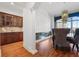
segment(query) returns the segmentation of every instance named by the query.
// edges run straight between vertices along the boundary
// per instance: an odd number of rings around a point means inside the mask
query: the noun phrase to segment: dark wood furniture
[[[10,14],[2,12],[0,12],[0,27],[6,27],[4,26],[11,27],[22,27],[23,25],[23,17]]]
[[[66,39],[66,35],[68,34],[70,30],[69,29],[61,28],[57,28],[59,29],[54,29],[54,33],[55,37],[54,42],[54,48],[62,50],[66,50],[65,51],[70,49],[69,43],[68,43]]]
[[[77,51],[78,53],[79,51],[79,29],[76,29],[74,37],[74,41],[72,51],[76,45]]]
[[[1,45],[3,45],[15,42],[22,41],[23,39],[23,32],[9,32],[7,33],[0,33],[0,41]]]
[[[0,12],[0,27],[21,27],[22,29],[23,25],[23,17],[19,16],[6,13],[2,12]],[[6,32],[4,33],[0,33],[0,45],[3,45],[15,42],[20,41],[24,40],[23,39],[23,32]]]

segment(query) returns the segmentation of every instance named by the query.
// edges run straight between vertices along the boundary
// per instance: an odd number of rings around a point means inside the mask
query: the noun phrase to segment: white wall
[[[33,10],[35,9],[31,9],[27,7],[26,7],[23,12],[23,21],[24,19],[23,23],[24,21],[23,25],[24,37],[23,44],[24,48],[33,54],[37,52],[36,47],[36,37],[35,33],[40,32],[49,32],[51,29],[51,21],[50,17],[47,10],[46,12],[44,8],[40,8]]]
[[[54,28],[55,23],[54,22],[54,16],[51,16],[51,29]]]
[[[37,9],[36,12],[36,32],[49,32],[51,29],[50,23],[50,19],[48,14],[46,10],[45,12],[45,10],[40,8],[41,9]]]
[[[35,54],[37,52],[36,47],[36,43],[34,42],[36,42],[35,29],[35,11],[30,11],[32,10],[25,8],[27,9],[24,9],[23,13],[23,17],[24,21],[22,22],[24,22],[23,27],[24,33],[24,37],[23,44],[24,48],[33,54]]]

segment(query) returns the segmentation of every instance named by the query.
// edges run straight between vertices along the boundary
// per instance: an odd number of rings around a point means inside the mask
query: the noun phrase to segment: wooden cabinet
[[[14,15],[1,12],[0,13],[0,27],[5,27],[3,26],[12,27],[22,27],[23,23],[23,17]]]
[[[23,39],[23,32],[11,32],[9,33],[1,33],[0,36],[1,40],[0,38],[1,44],[2,45],[8,44],[20,41],[24,40]]]
[[[1,45],[7,44],[7,42],[6,38],[7,38],[6,34],[1,33],[0,36],[1,34],[1,40],[0,38],[1,42]]]
[[[23,22],[22,17],[17,17],[17,26],[22,27],[23,26]]]
[[[16,24],[17,20],[16,16],[13,16],[12,19],[12,26],[16,27],[17,25]]]
[[[12,16],[10,15],[5,15],[5,26],[12,26]]]
[[[18,27],[22,27],[23,25],[23,18],[22,17],[14,16],[13,17],[12,22],[13,26]]]
[[[1,45],[1,33],[0,35],[0,47]]]
[[[12,24],[11,19],[12,19],[11,15],[5,13],[1,13],[0,11],[0,27],[9,26],[11,26],[11,22]]]
[[[19,33],[18,37],[18,41],[22,41],[23,39],[23,33],[20,33],[19,31],[18,35]]]
[[[0,13],[0,27],[4,26],[5,24],[5,17],[3,13]]]

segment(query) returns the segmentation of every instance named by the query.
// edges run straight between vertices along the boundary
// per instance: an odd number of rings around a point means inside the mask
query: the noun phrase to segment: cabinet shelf
[[[23,27],[23,17],[10,14],[2,12],[0,12],[0,27],[8,27],[6,26],[11,27]]]

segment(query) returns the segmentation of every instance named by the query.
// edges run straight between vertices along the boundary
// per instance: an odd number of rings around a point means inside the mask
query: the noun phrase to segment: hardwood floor
[[[18,42],[10,44],[5,45],[1,47],[2,51],[2,57],[23,57],[28,56],[29,57],[33,55],[27,51],[27,50],[23,48],[23,44],[22,41],[20,42]]]
[[[73,52],[69,52],[65,51],[64,52],[59,50],[55,50],[53,47],[52,40],[50,37],[49,39],[47,39],[41,42],[36,43],[38,51],[38,53],[37,53],[34,55],[33,55],[30,53],[25,49],[24,50],[22,43],[23,45],[22,41],[20,42],[18,42],[10,44],[5,45],[1,47],[2,51],[2,57],[77,57],[78,55]]]
[[[0,58],[1,56],[1,45],[0,47]]]
[[[48,39],[42,42],[37,43],[38,53],[35,55],[33,56],[38,57],[36,56],[40,57],[38,56],[45,57],[78,57],[78,54],[77,54],[72,51],[73,52],[69,51],[71,52],[67,51],[62,51],[54,49],[53,46],[52,38]]]

